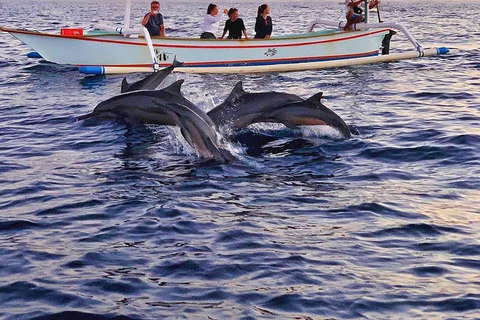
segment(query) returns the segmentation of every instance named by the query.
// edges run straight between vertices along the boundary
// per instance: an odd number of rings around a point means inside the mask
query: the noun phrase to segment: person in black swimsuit
[[[242,31],[246,39],[249,39],[248,38],[245,26],[243,20],[240,18],[238,18],[238,9],[234,8],[230,8],[228,12],[229,19],[227,20],[226,20],[224,29],[223,33],[221,37],[223,39],[227,31],[229,32],[228,39],[241,39],[242,37]]]
[[[267,15],[270,13],[270,9],[268,5],[266,4],[262,4],[262,5],[258,7],[258,12],[255,27],[255,31],[256,33],[254,38],[262,38],[269,39],[272,32],[273,26],[271,17]]]

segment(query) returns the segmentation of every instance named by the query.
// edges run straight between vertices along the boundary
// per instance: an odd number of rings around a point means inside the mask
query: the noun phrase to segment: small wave
[[[428,92],[424,91],[426,92],[419,92],[409,93],[405,94],[405,96],[415,98],[439,99],[444,100],[463,100],[474,99],[475,97],[476,96],[472,94],[467,92],[460,92],[462,93],[454,92]]]
[[[29,229],[33,228],[37,228],[41,227],[41,224],[40,224],[25,220],[14,220],[12,221],[0,221],[0,232],[17,231]]]
[[[363,204],[348,207],[346,211],[353,212],[357,215],[361,213],[366,214],[372,214],[384,216],[389,216],[416,219],[423,217],[423,215],[413,212],[402,211],[388,206],[384,204],[374,203],[361,203]]]
[[[341,140],[345,139],[345,136],[338,130],[330,126],[324,125],[320,126],[304,126],[300,127],[301,132],[304,137],[313,138],[329,138],[335,140]]]
[[[452,263],[453,265],[466,268],[474,269],[480,271],[480,262],[479,260],[469,259],[454,259]]]
[[[453,241],[447,241],[445,242],[425,242],[419,243],[415,245],[415,249],[420,251],[443,252],[448,252],[454,255],[463,256],[473,256],[480,255],[480,245],[472,244],[467,244],[459,242]]]
[[[447,299],[431,299],[427,300],[423,298],[419,299],[406,299],[392,298],[388,300],[373,300],[366,298],[360,299],[353,304],[352,309],[357,310],[363,314],[367,314],[371,312],[378,315],[380,313],[384,316],[389,313],[396,313],[401,312],[404,314],[410,309],[416,309],[420,308],[425,309],[430,312],[436,311],[441,312],[459,312],[474,311],[480,308],[480,299],[477,297],[471,297],[467,295],[462,297]],[[404,318],[412,318],[414,317],[407,316]]]
[[[35,73],[41,72],[54,73],[64,73],[76,71],[78,70],[78,68],[55,64],[56,63],[51,63],[46,61],[42,61],[40,62],[42,63],[27,67],[24,69]]]
[[[131,318],[127,316],[119,315],[105,315],[89,313],[82,312],[76,311],[65,311],[59,313],[44,315],[37,317],[32,318],[29,320],[87,320],[85,319],[92,320],[135,320],[138,318]]]
[[[419,277],[436,277],[441,276],[448,273],[447,269],[436,266],[423,266],[419,267],[416,267],[409,270],[409,272]]]
[[[432,160],[445,159],[451,157],[456,157],[463,152],[463,148],[448,146],[417,146],[415,147],[370,147],[359,154],[362,156],[369,159],[374,159],[378,161],[397,162],[395,163],[408,162],[417,162],[427,160]]]
[[[48,301],[50,303],[57,304],[57,306],[63,306],[70,303],[79,302],[82,298],[72,294],[67,294],[60,291],[37,285],[31,282],[23,281],[18,281],[13,283],[1,286],[0,289],[0,300],[4,302],[15,301],[18,303],[35,301],[36,303],[40,300]]]
[[[437,226],[432,224],[420,223],[415,224],[409,224],[398,227],[387,228],[376,231],[366,233],[362,233],[362,236],[367,237],[419,237],[437,236],[442,234],[449,233],[454,233],[459,234],[464,233],[460,230],[455,228],[449,227],[445,227]]]
[[[439,140],[442,144],[450,144],[458,146],[466,146],[480,148],[480,137],[479,135],[471,134],[460,134],[462,135],[451,136],[443,138]]]

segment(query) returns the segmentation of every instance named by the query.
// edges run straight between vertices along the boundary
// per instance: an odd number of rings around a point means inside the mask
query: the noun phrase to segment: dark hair
[[[258,7],[258,10],[257,17],[263,14],[266,9],[269,6],[266,4],[262,4],[262,5]]]
[[[160,5],[159,1],[153,1],[152,0],[151,5],[153,4],[157,4]]]
[[[238,11],[238,9],[234,8],[230,8],[228,12],[228,15],[230,19],[231,17],[234,13]]]
[[[208,8],[207,9],[207,14],[209,14],[218,6],[214,4],[209,4]]]

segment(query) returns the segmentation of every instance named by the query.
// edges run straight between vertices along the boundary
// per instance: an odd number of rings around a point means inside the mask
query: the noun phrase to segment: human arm
[[[268,28],[267,33],[265,37],[266,39],[270,39],[271,34],[273,30],[273,24],[272,20],[270,16],[267,16],[268,26]]]
[[[207,14],[204,18],[204,22],[211,24],[219,22],[220,20],[224,18],[224,16],[223,14],[219,14],[215,16],[210,15],[212,14]]]
[[[222,35],[220,38],[221,39],[223,39],[228,30],[228,21],[229,21],[228,19],[225,23],[225,24]]]
[[[360,5],[360,4],[364,2],[364,0],[359,0],[355,1],[352,1],[348,3],[348,6],[352,7],[356,7]]]
[[[150,12],[146,14],[143,19],[141,24],[145,27],[145,26],[148,22],[152,14],[152,12]]]
[[[255,31],[257,34],[260,29],[260,23],[258,21],[258,16],[256,21],[255,19]]]
[[[371,9],[378,5],[380,2],[380,0],[373,0],[369,2],[369,8]]]
[[[160,32],[161,37],[166,37],[164,24],[162,24],[158,27],[160,27],[160,30],[161,34]]]
[[[353,7],[357,7],[361,4],[364,3],[364,0],[356,0],[358,1],[353,1],[348,4],[348,6]],[[380,2],[380,0],[371,0],[373,1],[369,1],[369,8],[371,9],[378,5]]]

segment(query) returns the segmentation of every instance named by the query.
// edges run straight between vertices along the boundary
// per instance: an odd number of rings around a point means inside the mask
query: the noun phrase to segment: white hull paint
[[[268,40],[263,39],[235,40],[176,38],[152,38],[155,55],[160,66],[170,65],[175,57],[184,63],[183,71],[194,72],[205,72],[206,68],[213,72],[222,72],[228,68],[234,68],[240,73],[242,69],[254,72],[255,68],[268,66],[280,72],[284,66],[291,65],[358,58],[378,55],[382,40],[389,31],[389,28],[373,30],[346,32],[337,30],[324,32],[313,32],[295,36],[273,37]],[[65,36],[11,29],[2,29],[19,39],[41,55],[45,60],[59,64],[79,66],[94,66],[122,68],[126,69],[152,68],[152,58],[144,37],[127,38],[113,32],[98,32],[79,37]]]

